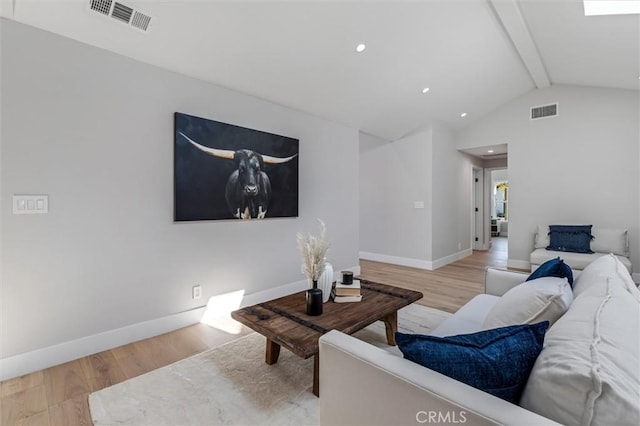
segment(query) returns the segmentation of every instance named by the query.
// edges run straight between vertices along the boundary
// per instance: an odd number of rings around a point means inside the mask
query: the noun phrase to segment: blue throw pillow
[[[540,323],[519,325],[498,328],[470,334],[445,337],[405,334],[396,331],[396,342],[405,358],[467,384],[513,403],[518,402],[535,361],[542,349],[545,332],[549,325],[548,320]]]
[[[571,268],[566,264],[564,262],[559,256],[555,258],[545,262],[538,267],[533,273],[529,275],[526,281],[530,281],[538,278],[547,277],[552,277],[567,278],[568,281],[571,287],[573,283],[573,276]]]
[[[546,248],[547,250],[582,253],[594,253],[590,248],[590,243],[593,238],[591,233],[592,225],[550,225],[549,228],[550,244]]]

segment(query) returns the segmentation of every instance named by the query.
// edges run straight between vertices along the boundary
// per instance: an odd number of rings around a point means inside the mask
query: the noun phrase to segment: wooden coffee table
[[[304,291],[237,310],[231,313],[232,318],[266,337],[266,363],[271,365],[277,362],[281,347],[285,347],[296,355],[305,359],[314,356],[313,394],[319,396],[318,372],[319,366],[319,338],[330,330],[335,329],[347,334],[352,334],[379,320],[385,323],[387,342],[391,345],[395,345],[395,333],[397,329],[397,311],[423,297],[422,293],[415,291],[386,285],[361,279],[362,301],[354,303],[337,303],[330,301],[323,304],[323,313],[319,316],[306,316],[306,304]]]

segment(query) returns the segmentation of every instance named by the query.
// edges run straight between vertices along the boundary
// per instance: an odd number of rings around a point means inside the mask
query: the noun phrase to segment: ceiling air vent
[[[129,23],[131,18],[133,14],[133,9],[120,3],[116,2],[115,1],[112,13],[112,17],[126,23]]]
[[[113,18],[118,21],[128,25],[145,33],[149,30],[151,22],[151,16],[124,4],[113,0],[89,0],[89,8],[94,11]]]
[[[531,114],[530,116],[531,120],[534,120],[543,118],[554,117],[558,115],[558,103],[548,105],[531,107]]]
[[[110,11],[113,1],[111,0],[91,0],[90,3],[90,9],[96,11],[105,15],[109,15]]]
[[[143,31],[147,31],[149,25],[151,20],[150,16],[145,14],[138,11],[135,11],[131,24],[132,26],[137,28]]]

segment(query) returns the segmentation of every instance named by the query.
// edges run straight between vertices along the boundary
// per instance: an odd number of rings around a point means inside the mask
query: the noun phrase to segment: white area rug
[[[303,360],[285,349],[281,351],[278,363],[270,366],[264,362],[265,350],[265,338],[256,332],[173,364],[91,394],[89,400],[93,423],[97,425],[313,425],[319,424],[318,399],[312,394],[313,358]],[[399,311],[399,332],[426,333],[452,314],[414,304]],[[384,324],[377,322],[353,335],[377,346],[399,353],[396,347],[389,347],[386,343]]]

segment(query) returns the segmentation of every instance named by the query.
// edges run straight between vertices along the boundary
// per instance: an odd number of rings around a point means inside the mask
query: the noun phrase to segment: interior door
[[[476,168],[474,166],[473,171],[472,211],[473,218],[472,223],[472,246],[474,250],[480,250],[483,246],[483,208],[483,182],[482,175],[483,177],[482,169]]]

